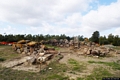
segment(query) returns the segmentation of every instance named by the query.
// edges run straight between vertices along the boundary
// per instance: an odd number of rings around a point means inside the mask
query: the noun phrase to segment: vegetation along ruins
[[[65,35],[66,34],[58,35],[41,35],[43,34],[37,35],[30,35],[32,34],[26,35],[11,35],[13,34],[5,35],[0,35],[0,74],[0,79],[11,80],[62,80],[101,80],[102,78],[109,77],[120,77],[120,40],[119,36],[110,34],[109,33],[108,37],[104,36],[105,37],[101,36],[100,35],[99,31],[95,31],[89,39],[85,37],[79,35],[79,36],[70,37]]]

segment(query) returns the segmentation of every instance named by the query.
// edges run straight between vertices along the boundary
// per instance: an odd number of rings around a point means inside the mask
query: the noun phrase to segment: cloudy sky
[[[61,34],[65,34],[69,36],[71,36],[82,35],[86,37],[90,37],[95,30],[99,31],[102,36],[105,35],[107,35],[111,33],[115,35],[120,35],[120,0],[0,0],[0,34],[5,34],[3,33],[10,34],[45,34],[43,35],[49,34],[53,35],[53,34],[57,35]]]

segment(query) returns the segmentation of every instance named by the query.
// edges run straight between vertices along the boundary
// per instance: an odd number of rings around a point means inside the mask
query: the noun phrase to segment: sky
[[[47,35],[45,34],[55,35],[66,34],[64,35],[73,36],[82,35],[85,37],[91,37],[94,31],[99,31],[101,36],[112,34],[115,35],[120,35],[120,0],[0,0],[0,34],[5,34],[3,33],[10,34],[30,34],[35,35],[40,34]]]

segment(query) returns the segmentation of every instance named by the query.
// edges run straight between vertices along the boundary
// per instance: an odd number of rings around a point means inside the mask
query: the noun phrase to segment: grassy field
[[[95,68],[92,73],[92,74],[87,76],[84,78],[82,78],[78,77],[77,80],[102,80],[102,78],[107,77],[112,77],[114,75],[112,74],[106,69],[102,67],[98,67],[100,68]]]
[[[51,62],[45,69],[41,71],[36,73],[34,72],[21,71],[15,70],[8,68],[2,67],[0,64],[0,80],[69,80],[70,76],[65,75],[68,73],[72,75],[77,75],[78,77],[77,76],[76,80],[102,80],[103,77],[120,77],[119,75],[120,73],[120,61],[118,60],[115,62],[110,62],[98,61],[90,60],[82,62],[81,60],[81,62],[71,58],[70,57],[67,61],[66,64],[64,64],[57,62]],[[21,56],[21,54],[19,54],[12,50],[11,46],[0,46],[0,63],[4,63],[4,62]],[[92,70],[90,75],[82,76],[84,77],[79,77],[80,73],[81,74],[85,71],[83,70],[87,70],[90,65],[97,65],[97,67],[96,67]],[[49,70],[49,68],[52,68],[52,70]],[[100,60],[102,59],[98,59],[96,60]],[[104,59],[103,57],[102,60]],[[74,79],[70,79],[73,80],[74,80]],[[58,47],[57,49],[59,49]]]
[[[67,68],[66,66],[61,64],[61,65],[57,63],[52,63],[47,67],[51,67],[54,69],[50,70],[49,71],[46,67],[46,70],[43,70],[37,73],[33,72],[29,72],[23,71],[14,70],[7,68],[0,67],[0,74],[1,72],[0,76],[0,80],[2,79],[5,80],[68,80],[68,77],[65,77],[63,73]]]
[[[115,62],[105,62],[97,61],[99,62],[93,61],[87,61],[90,63],[103,64],[107,66],[109,66],[113,68],[115,70],[120,70],[120,64],[116,62],[118,62],[119,61]]]
[[[41,72],[37,73],[31,72],[21,71],[15,70],[8,68],[2,67],[0,64],[0,80],[2,79],[5,80],[66,80],[69,78],[63,75],[64,73],[62,72],[64,72],[68,69],[66,65],[65,64],[61,64],[54,62],[50,64],[49,65],[46,69],[47,70],[42,70]],[[7,61],[21,56],[21,54],[19,54],[12,50],[11,46],[0,46],[0,63],[4,63],[2,62]],[[52,70],[48,70],[49,66],[50,67],[54,68]]]
[[[48,48],[55,48],[55,50],[59,50],[59,47],[56,46],[46,45]]]
[[[9,46],[1,45],[0,48],[0,62],[3,61],[13,59],[21,56],[21,54],[17,54],[17,52],[13,51],[11,46]]]
[[[69,59],[68,62],[70,65],[71,69],[69,70],[76,72],[82,72],[85,68],[86,70],[86,66],[82,63],[79,63],[79,62],[73,59]]]

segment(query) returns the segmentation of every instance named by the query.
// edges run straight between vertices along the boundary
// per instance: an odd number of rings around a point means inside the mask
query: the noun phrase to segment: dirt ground
[[[69,66],[68,60],[71,59],[73,59],[79,62],[80,63],[82,63],[87,66],[87,68],[81,72],[77,72],[74,74],[72,74],[67,71],[66,70],[65,75],[71,77],[69,78],[76,79],[78,77],[84,77],[89,75],[93,72],[94,68],[101,67],[99,66],[103,67],[108,68],[107,66],[101,64],[97,64],[93,63],[94,64],[89,64],[88,61],[94,61],[99,62],[97,61],[106,62],[115,62],[120,61],[120,54],[117,54],[117,56],[109,57],[99,57],[101,58],[97,57],[94,57],[82,55],[78,55],[77,52],[75,52],[71,50],[68,49],[70,48],[60,48],[59,51],[64,56],[59,62],[59,63],[68,65]],[[40,70],[40,65],[26,65],[27,63],[23,63],[25,64],[16,65],[11,68],[13,69],[22,70],[34,72],[39,72]],[[10,66],[15,64],[16,63],[20,63],[20,61],[23,61],[24,62],[24,58],[26,57],[21,57],[23,58],[15,59],[10,61],[6,61],[2,63],[0,63],[2,66],[10,67]],[[112,73],[117,73],[118,75],[119,78],[120,70],[115,71],[111,69],[110,69]],[[41,65],[41,69],[45,68],[46,65]],[[50,62],[49,60],[48,64]]]
[[[17,70],[20,70],[32,72],[38,72],[42,69],[43,69],[47,66],[44,64],[40,64],[34,65],[30,64],[27,62],[26,61],[27,58],[29,58],[29,56],[22,56],[21,58],[13,59],[12,60],[1,63],[2,66],[5,67]],[[49,63],[49,61],[46,62]]]
[[[100,57],[101,58],[97,57],[93,56],[95,57],[91,56],[93,57],[82,55],[80,55],[78,56],[77,52],[71,51],[67,48],[62,48],[58,51],[61,51],[61,54],[64,55],[64,58],[60,60],[60,63],[64,63],[68,65],[68,61],[69,59],[73,59],[79,62],[80,63],[85,63],[87,65],[87,69],[85,71],[84,69],[82,73],[80,72],[79,74],[78,72],[76,76],[76,74],[66,73],[66,76],[68,76],[74,79],[76,79],[76,77],[84,77],[91,74],[94,68],[100,67],[104,67],[109,68],[104,65],[96,64],[88,64],[88,61],[93,61],[100,62],[98,61],[105,62],[115,62],[120,61],[120,54],[117,54],[117,56],[107,57],[103,57],[102,58]],[[120,77],[120,70],[117,70],[119,71],[115,71],[117,72],[119,76],[117,77]],[[114,73],[116,72],[114,71],[110,70]]]

